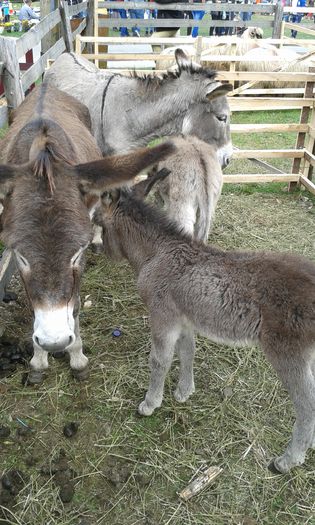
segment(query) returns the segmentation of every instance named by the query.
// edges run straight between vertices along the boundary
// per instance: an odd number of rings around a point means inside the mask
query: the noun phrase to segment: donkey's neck
[[[127,113],[127,123],[132,131],[134,140],[142,144],[147,144],[152,140],[159,137],[177,134],[182,131],[183,121],[191,105],[201,100],[200,89],[200,85],[198,82],[186,81],[180,78],[169,80],[165,80],[163,84],[157,88],[153,86],[150,90],[150,84],[146,87],[141,85],[142,80],[132,79],[135,84],[134,97],[131,97],[131,101],[130,108]]]

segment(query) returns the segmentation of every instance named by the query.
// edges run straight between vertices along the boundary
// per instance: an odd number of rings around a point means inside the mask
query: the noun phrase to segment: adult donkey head
[[[89,211],[89,201],[109,187],[117,187],[129,181],[143,169],[173,151],[173,145],[168,143],[152,148],[146,148],[127,154],[84,163],[73,164],[65,159],[59,143],[67,144],[66,135],[52,122],[40,121],[35,124],[38,129],[29,152],[29,162],[22,164],[0,164],[0,193],[3,210],[1,218],[1,236],[6,246],[14,250],[19,271],[35,315],[33,339],[35,348],[51,352],[74,347],[77,338],[75,322],[79,307],[79,290],[80,278],[84,264],[84,252],[90,242],[92,233]]]

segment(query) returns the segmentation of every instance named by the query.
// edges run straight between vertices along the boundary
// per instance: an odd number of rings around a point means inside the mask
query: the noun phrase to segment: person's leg
[[[193,16],[194,20],[201,20],[203,17],[205,13],[204,11],[199,11],[199,10],[197,11],[193,11]],[[193,37],[197,37],[198,35],[198,27],[193,27],[191,35]]]
[[[120,27],[120,36],[124,37],[129,35],[128,29],[125,27]],[[127,19],[127,11],[124,9],[119,9],[119,14],[121,19]]]

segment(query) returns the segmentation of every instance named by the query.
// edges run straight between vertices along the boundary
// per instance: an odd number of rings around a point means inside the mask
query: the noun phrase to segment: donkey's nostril
[[[39,338],[36,336],[34,336],[35,343],[39,346],[41,346],[40,343]]]

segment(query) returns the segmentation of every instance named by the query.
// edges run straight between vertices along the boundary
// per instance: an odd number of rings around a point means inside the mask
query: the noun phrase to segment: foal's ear
[[[124,155],[108,156],[103,159],[75,166],[74,170],[81,188],[86,192],[100,195],[107,189],[123,186],[144,169],[164,159],[176,150],[174,145],[170,140],[155,147],[142,148]]]
[[[148,175],[147,179],[143,180],[138,183],[132,188],[132,192],[135,197],[139,198],[143,198],[147,196],[150,192],[156,183],[165,179],[172,171],[166,168],[162,168],[162,169],[158,171],[154,170]]]
[[[206,97],[208,100],[212,100],[221,96],[225,95],[229,92],[233,90],[233,86],[230,84],[221,84],[213,83],[213,88],[207,93]]]
[[[175,57],[177,65],[179,69],[187,68],[187,67],[191,66],[192,61],[191,60],[182,49],[178,48],[175,51]]]
[[[0,164],[0,203],[4,202],[3,201],[13,189],[14,182],[14,178],[20,170],[21,166],[8,165],[4,164]]]

